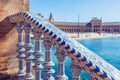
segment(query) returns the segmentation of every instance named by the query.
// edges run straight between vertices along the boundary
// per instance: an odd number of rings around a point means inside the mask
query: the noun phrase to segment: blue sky
[[[30,0],[30,11],[35,14],[37,13],[41,13],[45,18],[49,18],[50,12],[51,12],[55,21],[59,21],[74,22],[78,21],[78,14],[79,16],[79,21],[82,22],[88,22],[94,17],[102,18],[102,21],[107,22],[120,22],[120,0]]]

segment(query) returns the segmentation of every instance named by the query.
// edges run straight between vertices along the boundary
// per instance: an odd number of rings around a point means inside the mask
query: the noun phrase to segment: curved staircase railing
[[[15,23],[17,24],[18,38],[18,42],[17,46],[18,48],[17,52],[19,53],[17,57],[19,60],[19,65],[18,80],[33,80],[34,78],[34,77],[31,70],[32,70],[31,67],[32,67],[31,62],[34,61],[35,65],[34,63],[33,67],[35,71],[35,79],[37,80],[41,80],[41,71],[44,67],[43,73],[44,71],[45,78],[44,76],[43,80],[68,80],[67,76],[65,74],[64,69],[64,60],[67,55],[72,61],[70,68],[71,67],[73,75],[73,79],[75,80],[79,80],[79,76],[82,69],[86,70],[90,75],[91,76],[91,80],[120,80],[120,71],[108,63],[91,51],[76,41],[67,36],[66,37],[66,33],[62,31],[58,28],[43,18],[39,16],[36,16],[28,12],[21,12],[16,14],[8,16],[11,23]],[[55,65],[54,64],[52,61],[52,57],[50,51],[52,44],[56,45],[57,47],[56,55],[58,60],[58,72],[55,78],[51,75],[55,72],[55,70],[51,68]],[[44,35],[44,44],[46,49],[45,60],[43,60],[42,56],[43,54],[41,50],[41,36]],[[32,31],[33,32],[35,40],[35,50],[36,51],[32,52],[32,47],[30,35]],[[26,63],[26,73],[24,70],[24,59]],[[25,33],[25,41],[24,39],[23,30]],[[32,56],[33,54],[34,56],[34,57]]]

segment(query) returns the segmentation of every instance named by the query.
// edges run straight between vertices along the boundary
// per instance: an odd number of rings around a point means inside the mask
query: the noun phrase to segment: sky
[[[78,18],[79,18],[79,22],[89,22],[92,18],[96,17],[100,19],[102,19],[103,22],[120,22],[120,0],[30,0],[30,11],[35,14],[40,13],[46,18],[49,18],[50,13],[52,13],[54,20],[55,21],[73,22],[78,22]]]

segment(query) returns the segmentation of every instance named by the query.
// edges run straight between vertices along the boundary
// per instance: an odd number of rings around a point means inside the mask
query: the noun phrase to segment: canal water
[[[120,37],[113,37],[111,38],[94,39],[80,40],[77,40],[78,42],[82,44],[86,47],[91,50],[99,56],[101,57],[108,62],[114,66],[118,69],[120,70]],[[68,57],[67,57],[65,61],[65,72],[66,74],[69,78],[69,80],[72,80],[72,76],[71,69],[69,68],[71,61]],[[52,68],[54,68],[56,72],[55,71],[54,77],[57,73],[57,66],[58,68],[57,64],[58,66],[57,60],[55,55],[54,55],[56,51],[56,49],[53,45],[52,50],[51,54],[52,52],[52,57],[53,61],[55,64],[56,65]],[[81,76],[81,80],[90,80],[90,76],[83,70],[80,76]],[[45,50],[42,46],[42,50],[44,54],[45,52]],[[43,56],[44,58],[44,55]]]
[[[109,63],[115,67],[120,70],[120,37],[113,37],[111,38],[94,39],[82,40],[78,40],[78,42],[82,44],[95,53],[99,56],[101,57]],[[81,76],[83,78],[87,78],[85,75],[85,73],[83,73],[84,76],[83,77]],[[80,80],[84,80],[86,79],[82,79]]]

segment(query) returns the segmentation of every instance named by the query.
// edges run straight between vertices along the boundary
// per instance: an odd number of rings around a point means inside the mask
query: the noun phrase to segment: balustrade
[[[11,16],[9,17],[11,22],[14,23],[19,23],[17,24],[18,38],[18,45],[17,43],[18,51],[17,49],[18,55],[17,57],[19,61],[19,70],[17,76],[18,74],[18,80],[34,80],[34,77],[32,73],[32,66],[35,72],[35,79],[38,80],[68,80],[68,78],[65,74],[65,70],[64,63],[65,57],[68,56],[72,61],[71,66],[70,64],[71,71],[72,69],[73,79],[71,80],[80,80],[80,74],[82,69],[86,70],[90,75],[91,76],[91,80],[120,80],[119,75],[120,77],[120,71],[115,68],[98,56],[96,55],[91,51],[86,48],[82,45],[77,42],[66,36],[66,34],[53,25],[48,22],[44,19],[37,17],[39,16],[34,16],[31,14],[27,12],[22,12],[24,13],[19,13]],[[57,50],[55,54],[57,58],[58,62],[58,72],[54,79],[54,77],[52,76],[55,71],[55,70],[51,68],[55,65],[54,64],[52,60],[51,46],[55,43],[57,47]],[[44,33],[44,41],[43,41],[45,49],[46,49],[45,56],[45,60],[44,62],[42,56],[43,54],[41,48],[41,37],[43,34],[41,33]],[[35,43],[35,49],[34,54],[32,50],[33,47],[31,43],[31,39],[30,35],[32,31],[33,31]],[[23,40],[24,36],[23,35],[23,31],[25,31],[25,41]],[[43,71],[44,76],[43,78],[41,77],[42,73],[41,71]],[[24,59],[26,63],[26,65],[25,66],[24,64]],[[26,71],[25,73],[24,68],[26,66]],[[31,62],[33,61],[34,63]]]
[[[43,55],[41,48],[42,40],[41,42],[42,31],[41,33],[36,30],[34,27],[33,32],[35,44],[34,48],[35,46],[34,54],[32,50],[33,45],[31,43],[31,39],[30,35],[31,35],[32,28],[29,24],[23,23],[25,24],[21,23],[23,24],[19,24],[17,25],[18,37],[18,42],[17,46],[18,48],[17,52],[20,54],[17,56],[19,60],[19,68],[18,77],[19,75],[18,79],[21,80],[25,79],[26,80],[32,80],[34,79],[33,75],[31,71],[31,65],[32,67],[31,63],[33,59],[34,64],[35,63],[33,67],[35,71],[35,79],[38,80],[42,80],[41,74],[42,72],[41,72],[44,66],[43,74],[44,73],[45,76],[44,76],[43,80],[68,80],[68,78],[65,74],[65,70],[64,63],[65,57],[67,56],[64,50],[60,49],[60,48],[61,47],[57,46],[56,52],[55,54],[58,60],[58,72],[55,78],[51,75],[55,72],[55,70],[51,68],[54,66],[54,62],[53,64],[52,59],[51,48],[52,44],[47,36],[44,37],[44,45],[46,50],[45,55],[45,60],[44,64],[42,64],[44,60],[43,59],[41,56]],[[74,80],[78,80],[80,79],[79,76],[81,71],[80,67],[79,69],[73,61],[71,65],[72,66],[70,66],[72,70],[73,74],[73,78]],[[24,58],[26,62],[26,76],[25,74],[24,67],[23,63],[24,65]],[[25,32],[25,43],[24,45],[23,36],[24,38],[23,34],[23,29]],[[34,55],[34,59],[33,57],[32,55]]]

